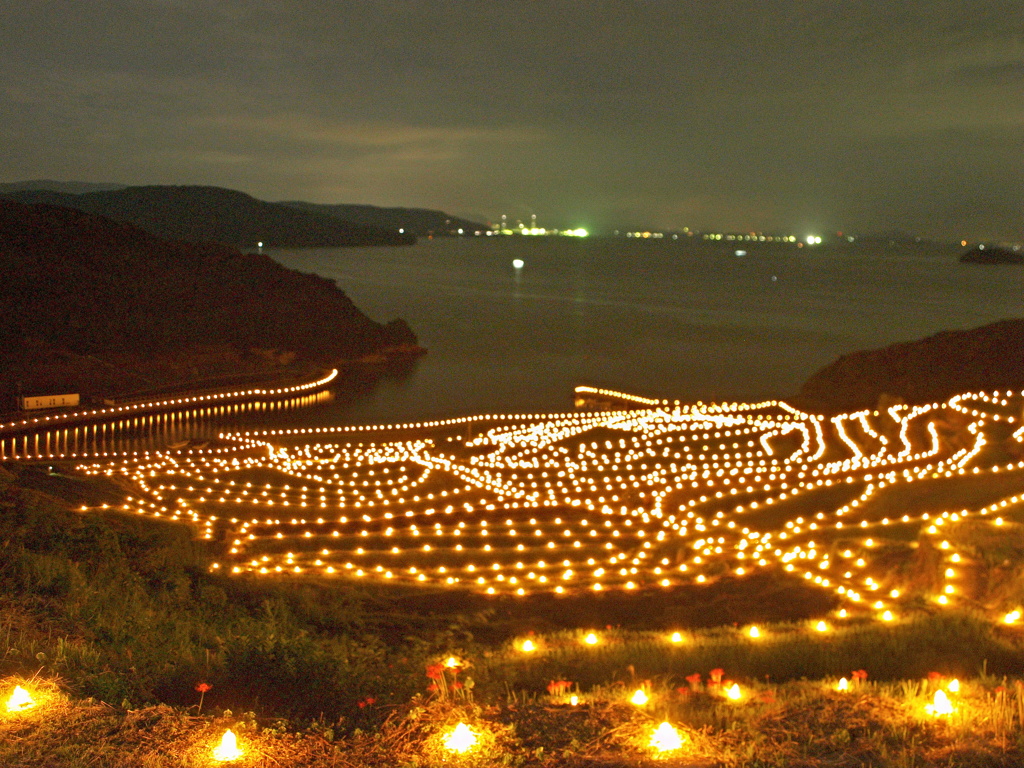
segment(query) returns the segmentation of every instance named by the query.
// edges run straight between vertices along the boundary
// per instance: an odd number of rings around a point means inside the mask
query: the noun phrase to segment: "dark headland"
[[[0,199],[0,259],[6,275],[0,286],[0,396],[6,410],[15,395],[78,392],[89,398],[244,374],[263,375],[326,367],[352,361],[410,359],[420,352],[415,334],[402,319],[380,324],[366,317],[331,280],[287,269],[264,255],[241,252],[231,246],[164,239],[130,224],[72,209]]]
[[[361,204],[319,204],[300,201],[267,202],[238,191],[214,187],[153,185],[131,187],[113,184],[36,180],[0,184],[0,195],[25,203],[45,203],[72,208],[133,224],[161,237],[193,241],[221,242],[243,248],[253,248],[261,241],[265,247],[320,247],[398,245],[411,244],[416,238],[479,232],[488,229],[488,225],[452,215],[440,210],[402,207],[383,207]]]
[[[158,237],[193,242],[215,242],[242,248],[255,248],[259,242],[266,247],[324,247],[406,245],[416,241],[413,234],[370,224],[355,223],[343,220],[322,211],[301,209],[288,205],[263,201],[239,191],[208,186],[161,186],[154,185],[99,190],[76,193],[38,189],[0,189],[0,194],[21,203],[42,203],[74,209],[134,225]]]
[[[970,249],[962,254],[959,258],[959,262],[989,265],[1006,264],[1024,264],[1024,254],[1015,249],[981,244]]]
[[[805,382],[792,402],[808,410],[836,413],[876,408],[882,396],[910,404],[920,404],[942,401],[962,392],[1013,389],[1024,390],[1024,319],[1007,319],[969,330],[944,331],[920,340],[894,344],[883,348],[856,352],[843,356],[816,372]]]

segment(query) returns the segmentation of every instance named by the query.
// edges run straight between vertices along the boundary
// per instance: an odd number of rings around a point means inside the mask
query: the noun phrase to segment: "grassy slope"
[[[112,513],[80,516],[51,494],[73,498],[84,489],[71,481],[21,470],[21,478],[0,473],[0,675],[61,681],[53,697],[60,715],[46,725],[0,717],[0,764],[23,765],[201,765],[218,723],[195,717],[196,683],[209,682],[205,712],[253,712],[242,729],[264,754],[262,765],[391,765],[398,755],[410,765],[439,758],[438,730],[456,716],[466,716],[493,732],[511,761],[537,765],[632,764],[645,759],[644,730],[654,717],[690,724],[693,745],[686,760],[735,764],[832,764],[845,753],[879,765],[942,764],[952,755],[965,764],[1010,765],[1020,758],[1018,689],[997,693],[1000,680],[979,675],[1017,675],[1024,666],[1024,646],[1018,633],[966,614],[919,617],[893,626],[853,623],[821,638],[799,622],[766,626],[764,640],[754,643],[734,628],[693,630],[677,645],[664,633],[610,628],[595,649],[579,644],[580,633],[570,630],[535,636],[541,651],[523,655],[512,635],[559,607],[566,626],[601,626],[610,602],[515,605],[484,601],[461,604],[450,596],[366,589],[358,592],[221,579],[207,574],[207,554],[185,527]],[[976,679],[971,713],[949,726],[921,718],[922,690],[918,684],[890,683],[845,700],[799,678],[833,678],[866,668],[874,681],[921,677],[932,671]],[[425,666],[451,651],[471,659],[475,698],[484,710],[452,710],[458,702],[436,702],[420,710]],[[744,708],[728,707],[703,686],[715,666],[756,693]],[[948,528],[960,551],[991,551],[989,529],[965,524]],[[586,695],[581,711],[561,706],[544,692],[550,680],[568,680]],[[1002,602],[1023,598],[1019,579],[1001,556],[992,585]],[[642,682],[657,694],[657,705],[641,712],[623,704],[623,694]],[[915,498],[878,497],[879,514],[936,502],[929,492]],[[1000,530],[999,552],[1019,563],[1021,530],[1012,525]],[[968,482],[956,486],[962,500],[986,500],[991,492]],[[264,732],[273,717],[289,717],[300,733]],[[115,488],[85,485],[90,502],[116,498]],[[704,681],[695,693],[679,693],[694,672]],[[999,483],[1019,480],[1009,472]]]

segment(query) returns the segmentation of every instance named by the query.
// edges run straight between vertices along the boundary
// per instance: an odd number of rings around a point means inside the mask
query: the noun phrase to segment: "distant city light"
[[[590,234],[587,229],[581,228],[562,230],[536,226],[536,216],[531,216],[531,225],[527,226],[518,221],[515,227],[510,227],[507,222],[507,217],[503,215],[501,225],[490,230],[488,234],[535,236],[559,236],[586,237]],[[459,234],[463,234],[460,229]]]
[[[518,258],[513,260],[512,264],[514,268],[518,270],[523,268],[525,264],[524,260]]]
[[[821,244],[822,240],[820,236],[813,235],[809,235],[805,238],[805,242],[809,245],[814,245]]]

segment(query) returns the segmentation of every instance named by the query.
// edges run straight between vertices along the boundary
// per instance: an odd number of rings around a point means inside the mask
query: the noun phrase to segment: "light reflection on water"
[[[921,338],[945,329],[966,328],[1017,315],[1024,270],[959,264],[953,248],[874,245],[806,248],[746,245],[747,256],[735,257],[735,247],[613,239],[537,238],[468,238],[422,241],[413,247],[289,250],[272,254],[284,265],[332,278],[374,320],[406,319],[429,351],[406,380],[384,384],[359,403],[327,410],[335,422],[369,423],[451,417],[473,413],[546,412],[570,409],[573,385],[588,384],[687,401],[755,400],[793,395],[812,373],[845,353]],[[516,257],[525,263],[520,270],[511,265]]]

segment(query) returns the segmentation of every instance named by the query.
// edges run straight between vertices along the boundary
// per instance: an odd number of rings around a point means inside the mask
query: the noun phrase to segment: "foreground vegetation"
[[[298,729],[286,722],[227,712],[200,717],[194,711],[160,705],[132,709],[113,707],[94,700],[71,700],[53,682],[0,679],[0,690],[9,690],[15,682],[33,686],[40,703],[25,712],[0,716],[0,761],[11,766],[213,766],[213,752],[228,727],[237,735],[242,755],[229,764],[243,766],[480,766],[503,765],[541,766],[746,765],[771,766],[1015,766],[1024,761],[1024,733],[1021,728],[1024,699],[1022,682],[982,675],[961,684],[958,693],[949,693],[954,712],[943,717],[926,710],[937,692],[954,688],[951,679],[940,677],[886,683],[858,682],[846,693],[835,690],[836,680],[746,685],[738,702],[727,699],[714,675],[673,689],[658,684],[638,686],[650,699],[642,706],[630,702],[634,686],[612,685],[593,688],[570,705],[568,692],[552,685],[553,693],[535,697],[511,695],[487,704],[418,697],[392,710],[379,728],[342,733],[321,720]],[[461,722],[476,740],[468,750],[459,754],[446,746],[448,737]],[[674,749],[659,751],[653,735],[668,722],[679,739]]]
[[[629,612],[604,597],[546,602],[480,598],[459,603],[450,593],[364,587],[356,589],[218,577],[210,573],[207,553],[185,526],[111,512],[82,514],[68,511],[70,496],[87,491],[94,506],[104,498],[104,486],[24,468],[0,477],[0,700],[18,683],[35,692],[39,706],[21,713],[0,713],[0,765],[210,765],[210,751],[227,726],[237,732],[246,755],[238,765],[639,765],[651,760],[677,765],[1016,765],[1022,761],[1022,692],[1018,678],[1024,666],[1024,640],[1016,626],[994,625],[979,609],[939,614],[925,610],[894,624],[831,618],[820,628],[821,602],[799,603],[807,615],[760,626],[755,639],[745,624],[706,629],[673,625],[670,610],[637,617],[649,630],[622,625]],[[1010,514],[999,535],[1000,560],[979,575],[992,583],[984,598],[1008,605],[1019,599],[1020,533]],[[924,711],[934,692],[955,677],[964,682],[953,716],[937,718]],[[989,529],[965,524],[946,529],[957,549],[970,556],[976,543],[992,552]],[[657,758],[650,746],[651,730],[665,720],[683,733],[682,749]],[[459,720],[471,725],[481,747],[459,756],[444,749],[442,739]],[[839,679],[867,673],[848,693],[833,690]],[[659,601],[694,601],[694,593],[662,592]],[[555,610],[563,630],[529,633],[530,625],[551,629]],[[739,702],[721,695],[735,681],[742,689]],[[638,688],[650,699],[643,707],[629,701]],[[924,562],[908,577],[929,582]],[[786,576],[778,573],[771,594],[777,598]]]

